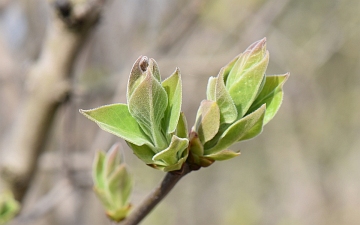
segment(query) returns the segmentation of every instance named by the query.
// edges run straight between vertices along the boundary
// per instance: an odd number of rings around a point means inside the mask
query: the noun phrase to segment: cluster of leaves
[[[187,146],[189,141],[186,137],[187,132],[184,128],[184,117],[180,115],[182,96],[181,75],[178,69],[169,77],[165,80],[161,82],[160,72],[157,64],[154,59],[149,59],[145,56],[141,56],[136,61],[132,68],[128,83],[127,94],[127,104],[115,104],[103,106],[92,110],[80,110],[84,115],[98,124],[103,129],[124,139],[133,150],[136,155],[148,165],[164,171],[168,171],[179,170],[187,158],[188,154]]]
[[[207,100],[202,101],[198,111],[196,121],[189,135],[185,116],[181,112],[182,90],[181,77],[179,69],[162,82],[159,69],[154,59],[149,59],[144,56],[139,57],[134,64],[130,74],[127,90],[127,104],[112,104],[89,110],[80,110],[86,117],[97,123],[99,127],[124,139],[138,157],[148,165],[164,171],[170,171],[179,170],[186,161],[195,168],[210,166],[215,160],[226,160],[238,155],[240,151],[232,151],[227,148],[236,142],[252,138],[261,133],[263,126],[272,119],[280,107],[283,96],[282,87],[289,74],[273,76],[266,76],[265,72],[269,61],[269,54],[266,48],[266,38],[251,44],[243,53],[239,55],[227,65],[221,69],[217,77],[210,77],[207,89]]]
[[[115,221],[120,221],[124,219],[127,215],[130,210],[131,206],[129,203],[129,198],[131,193],[132,187],[132,183],[131,178],[127,170],[125,165],[122,160],[121,153],[119,145],[113,145],[106,155],[103,151],[98,151],[94,161],[93,172],[94,190],[97,195],[105,208],[108,217]]]
[[[252,44],[242,53],[236,57],[227,65],[221,69],[217,77],[210,77],[207,88],[207,99],[202,101],[198,110],[195,123],[189,133],[185,115],[181,112],[182,94],[181,72],[177,69],[166,79],[162,81],[158,66],[154,59],[149,59],[145,56],[140,56],[133,65],[128,82],[127,91],[127,104],[112,104],[89,110],[79,110],[82,114],[98,124],[100,128],[124,139],[137,157],[151,167],[165,171],[179,171],[186,162],[192,170],[209,166],[215,161],[225,160],[238,156],[240,152],[227,149],[236,142],[250,139],[260,134],[264,126],[274,117],[280,106],[283,98],[282,87],[290,74],[269,76],[265,75],[269,60],[269,54],[266,48],[266,38]],[[112,148],[107,154],[99,152],[95,160],[94,169],[95,191],[101,200],[106,209],[107,215],[114,220],[119,221],[125,218],[130,208],[128,201],[132,184],[123,163],[117,146]]]
[[[224,160],[232,158],[240,154],[239,151],[233,151],[226,149],[234,143],[252,138],[261,133],[264,125],[268,123],[275,115],[281,104],[283,96],[282,87],[289,74],[273,76],[266,76],[265,73],[269,59],[269,54],[266,48],[266,40],[265,38],[250,45],[243,53],[239,55],[227,65],[221,69],[217,77],[210,77],[207,88],[207,100],[202,101],[198,111],[196,121],[190,134],[190,152],[192,163],[205,167],[212,164],[216,160]]]
[[[20,209],[20,205],[14,198],[13,194],[9,191],[6,191],[0,194],[0,225],[3,224],[4,224],[9,221],[17,214]]]

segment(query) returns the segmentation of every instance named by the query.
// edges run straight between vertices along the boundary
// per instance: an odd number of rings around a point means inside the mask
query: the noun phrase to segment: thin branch
[[[137,224],[150,213],[153,208],[167,195],[182,177],[191,172],[190,166],[186,163],[185,162],[184,166],[181,171],[169,172],[166,175],[162,181],[157,188],[154,189],[147,198],[143,201],[139,207],[135,209],[131,215],[121,224],[124,225],[135,225]]]

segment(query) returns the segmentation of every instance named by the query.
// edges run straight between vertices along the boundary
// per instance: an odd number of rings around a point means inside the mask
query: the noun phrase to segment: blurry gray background
[[[288,225],[316,225],[360,224],[360,119],[359,115],[360,103],[360,0],[268,0],[245,0],[241,1],[223,0],[146,0],[110,0],[107,4],[97,28],[78,58],[73,83],[74,88],[73,99],[59,109],[36,175],[24,203],[23,217],[27,224],[81,225],[110,224],[93,192],[90,170],[94,152],[99,149],[107,150],[113,143],[121,140],[99,129],[95,124],[79,114],[78,109],[86,109],[117,102],[125,102],[127,78],[133,63],[140,54],[154,58],[158,62],[163,78],[167,77],[179,66],[183,81],[183,109],[191,126],[194,121],[195,114],[201,100],[205,98],[205,92],[208,76],[217,76],[218,70],[254,41],[267,37],[267,47],[270,52],[269,74],[292,73],[284,87],[285,91],[283,104],[275,118],[266,127],[259,137],[232,147],[241,149],[241,156],[228,161],[217,162],[210,167],[194,172],[183,178],[171,193],[144,221],[144,225],[156,224],[233,225],[241,224]],[[0,0],[0,136],[6,135],[21,102],[26,69],[39,55],[46,31],[51,10],[47,0]],[[135,181],[135,189],[131,199],[135,207],[161,179],[165,173],[149,168],[135,157],[122,141],[127,163]],[[63,182],[64,176],[71,176],[73,183]]]

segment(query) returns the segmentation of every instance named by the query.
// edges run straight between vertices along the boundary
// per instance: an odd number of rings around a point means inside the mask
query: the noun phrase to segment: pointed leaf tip
[[[99,107],[94,109],[86,110],[79,110],[84,116],[93,121],[102,129],[106,131],[122,138],[130,142],[140,146],[144,144],[149,144],[151,143],[146,135],[145,135],[135,119],[131,115],[126,104],[113,104]]]

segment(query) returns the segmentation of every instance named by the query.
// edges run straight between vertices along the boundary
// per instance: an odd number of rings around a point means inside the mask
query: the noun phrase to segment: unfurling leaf
[[[266,79],[264,86],[259,94],[251,106],[249,110],[250,113],[258,108],[261,104],[266,104],[266,111],[264,121],[264,125],[266,124],[274,117],[281,105],[283,97],[283,93],[282,88],[289,76],[289,73],[283,75],[279,75],[267,76]]]
[[[158,146],[160,148],[166,148],[167,144],[165,139],[162,134],[161,129],[161,121],[164,116],[165,111],[168,103],[168,98],[166,92],[159,82],[155,79],[150,70],[148,70],[145,78],[138,86],[133,92],[128,102],[129,111],[136,120],[142,129],[151,139],[154,146]]]
[[[231,123],[235,121],[237,117],[237,110],[231,97],[229,93],[226,89],[224,81],[224,68],[222,68],[219,73],[219,75],[215,78],[211,77],[209,80],[208,87],[207,93],[208,91],[208,100],[216,101],[217,104],[220,110],[220,122],[221,124],[226,123]]]
[[[178,136],[180,138],[188,138],[188,132],[187,121],[185,116],[184,113],[181,112],[179,118],[176,130],[176,136]]]
[[[97,123],[99,127],[124,139],[137,157],[150,166],[164,171],[179,170],[186,160],[188,155],[187,145],[188,141],[187,126],[185,116],[181,114],[182,92],[181,76],[178,67],[173,74],[162,82],[158,66],[154,59],[150,59],[145,56],[140,56],[133,65],[128,82],[127,97],[128,104],[117,104],[105,106],[90,110],[80,110],[81,113],[91,120]],[[181,149],[178,148],[179,144],[176,138],[181,139]],[[164,158],[159,157],[167,155]]]
[[[215,136],[218,131],[220,124],[220,111],[218,106],[215,101],[203,100],[199,108],[194,128],[193,128],[199,136],[200,142],[204,143],[210,140]]]
[[[281,104],[283,96],[282,88],[289,75],[265,76],[269,60],[269,53],[266,49],[266,38],[252,44],[243,52],[222,68],[217,76],[209,78],[206,93],[207,100],[202,101],[196,115],[196,121],[189,134],[187,122],[185,116],[181,111],[182,99],[182,84],[180,72],[178,68],[166,79],[162,81],[159,68],[155,60],[141,55],[133,65],[128,82],[127,91],[127,104],[117,104],[105,106],[90,110],[80,110],[86,117],[97,123],[99,127],[124,139],[137,157],[151,167],[164,171],[180,170],[185,162],[194,170],[211,165],[215,161],[226,160],[239,155],[239,151],[228,150],[230,146],[237,142],[247,140],[255,137],[263,131],[263,126],[269,122],[276,114]],[[98,154],[98,174],[95,174],[98,187],[106,187],[106,182],[100,174],[109,174],[120,160],[117,154],[113,153],[108,156]],[[116,171],[113,176],[122,176],[123,171],[117,167]],[[111,188],[120,185],[116,181],[111,179]],[[108,161],[107,168],[102,168],[103,161]],[[100,195],[103,191],[98,188]],[[113,197],[119,199],[121,195]]]
[[[180,138],[174,135],[168,148],[160,152],[153,156],[153,161],[158,162],[156,161],[160,161],[162,162],[166,165],[172,165],[177,163],[179,157],[180,159],[181,157],[181,156],[184,151],[187,147],[188,143],[188,139],[184,138]]]
[[[173,74],[162,82],[162,85],[166,92],[168,97],[168,104],[165,112],[164,121],[164,125],[163,129],[169,133],[170,133],[174,132],[176,128],[178,123],[181,110],[182,96],[182,90],[181,79],[180,70],[177,68]]]
[[[117,144],[111,148],[107,154],[101,151],[98,152],[95,158],[93,166],[93,170],[94,190],[97,195],[101,201],[105,209],[107,216],[113,220],[118,222],[124,219],[127,215],[131,207],[129,202],[129,198],[131,193],[132,187],[132,183],[131,178],[126,169],[125,165],[122,161],[120,150],[120,146]]]
[[[211,155],[216,153],[224,149],[226,149],[233,144],[243,137],[249,129],[250,130],[259,120],[263,120],[265,112],[265,104],[258,109],[252,113],[234,123],[228,128],[223,132],[215,146],[209,149],[205,149],[204,155]]]

